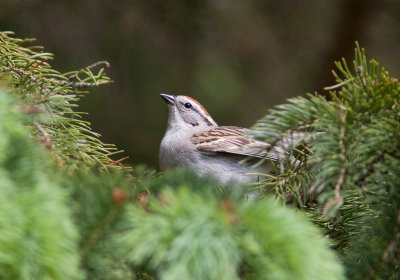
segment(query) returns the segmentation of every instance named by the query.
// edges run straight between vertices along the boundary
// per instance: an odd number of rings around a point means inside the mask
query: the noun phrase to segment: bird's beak
[[[169,105],[175,105],[175,97],[172,95],[170,95],[163,93],[159,95],[162,97],[160,98],[164,99],[165,102]]]

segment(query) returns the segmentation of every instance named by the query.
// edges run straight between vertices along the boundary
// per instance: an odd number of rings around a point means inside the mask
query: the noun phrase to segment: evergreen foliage
[[[112,279],[116,280],[121,279],[137,279],[135,270],[129,266],[117,249],[118,245],[114,240],[116,226],[121,220],[127,201],[132,198],[135,192],[135,188],[132,179],[125,173],[115,170],[110,169],[109,172],[101,172],[92,168],[82,168],[79,170],[64,173],[63,187],[69,190],[71,195],[70,207],[74,210],[74,220],[79,229],[82,264],[87,274],[87,279]]]
[[[72,214],[67,204],[67,192],[60,187],[59,183],[49,170],[49,159],[46,155],[43,148],[32,142],[26,129],[22,124],[21,116],[16,111],[16,102],[4,88],[0,88],[0,210],[0,279],[82,279],[83,275],[79,268],[80,258],[78,247],[78,234],[77,229],[72,220]]]
[[[105,166],[111,163],[109,156],[116,150],[114,145],[104,144],[98,139],[99,135],[91,130],[88,122],[81,119],[83,113],[72,110],[78,105],[76,103],[85,92],[84,88],[110,83],[110,79],[105,76],[103,67],[96,73],[91,72],[93,68],[100,66],[109,66],[107,62],[101,61],[82,69],[62,74],[52,68],[48,62],[52,58],[52,54],[41,51],[42,47],[35,46],[27,47],[22,46],[23,44],[32,43],[32,39],[19,39],[8,36],[12,32],[0,32],[0,78],[8,82],[10,87],[14,88],[20,104],[20,110],[31,116],[29,120],[36,136],[41,139],[48,149],[52,149],[56,161],[60,164],[66,163],[69,167],[74,167],[81,162],[92,165],[101,165]]]
[[[329,96],[315,95],[309,94],[308,98],[301,97],[290,99],[288,104],[278,106],[256,124],[254,128],[265,133],[258,132],[257,137],[273,143],[289,135],[294,131],[303,132],[307,141],[308,150],[303,147],[292,147],[293,153],[299,155],[301,166],[289,166],[286,174],[273,176],[260,183],[260,188],[264,188],[266,192],[287,192],[283,199],[287,201],[294,200],[301,210],[308,212],[312,220],[324,228],[327,234],[336,239],[336,245],[340,250],[347,266],[350,279],[395,279],[399,278],[400,194],[400,154],[399,115],[400,85],[397,79],[389,77],[388,72],[380,68],[378,63],[374,60],[367,61],[365,54],[357,45],[355,52],[355,59],[352,70],[344,60],[336,63],[339,72],[333,72],[337,81],[337,85],[327,88],[330,92]]]
[[[338,63],[337,85],[330,88],[330,96],[311,95],[307,98],[295,98],[273,110],[255,125],[258,138],[275,144],[294,131],[302,132],[304,143],[289,150],[298,158],[297,164],[276,169],[286,171],[269,177],[257,185],[268,196],[256,201],[244,201],[242,192],[219,188],[211,179],[197,177],[189,171],[177,170],[161,174],[137,167],[134,173],[109,157],[115,149],[112,145],[103,144],[75,109],[83,88],[110,82],[101,68],[97,74],[92,73],[93,67],[108,64],[101,62],[78,71],[62,74],[52,69],[48,63],[50,54],[21,46],[31,41],[12,38],[4,31],[0,37],[0,279],[296,279],[344,279],[342,266],[337,259],[338,254],[345,265],[348,279],[399,279],[400,194],[399,103],[400,87],[398,81],[392,78],[373,61],[367,62],[364,54],[357,46],[354,70],[350,71],[345,61]],[[282,206],[278,199],[293,206]],[[318,225],[321,229],[309,223],[306,218]],[[328,243],[338,252],[326,248]],[[325,239],[318,231],[324,231]]]
[[[324,241],[315,228],[311,227],[304,219],[290,209],[286,209],[271,199],[255,202],[243,201],[243,195],[222,193],[216,188],[214,182],[198,178],[193,174],[178,170],[164,175],[152,183],[147,181],[146,185],[151,190],[158,190],[155,195],[143,194],[136,204],[129,206],[125,223],[125,231],[120,238],[120,247],[127,250],[128,260],[137,265],[147,265],[159,279],[285,279],[343,279],[342,270],[333,252],[325,248]]]

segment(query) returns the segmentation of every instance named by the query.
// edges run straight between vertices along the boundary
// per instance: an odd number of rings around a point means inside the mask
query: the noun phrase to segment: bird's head
[[[168,126],[171,128],[179,128],[183,129],[187,128],[196,131],[213,128],[218,126],[216,122],[212,118],[210,115],[200,103],[191,97],[180,95],[175,96],[166,94],[160,94],[160,95],[168,105],[169,109],[169,113]]]

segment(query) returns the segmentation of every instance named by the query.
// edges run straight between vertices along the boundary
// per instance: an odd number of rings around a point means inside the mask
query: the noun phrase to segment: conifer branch
[[[86,70],[90,71],[90,70],[99,66],[102,65],[108,68],[110,67],[110,63],[106,61],[99,61],[97,62],[92,64],[84,68],[69,76],[68,81],[59,81],[60,85],[67,85],[67,84],[71,85],[74,90],[76,90],[80,88],[91,87],[109,83],[110,82],[106,80],[104,81],[100,80],[95,82],[86,82],[82,81],[78,82],[76,80],[79,76],[81,74]]]
[[[37,78],[30,72],[14,67],[3,67],[2,71],[3,73],[8,72],[13,72],[25,77],[29,78],[29,79],[32,83],[36,83],[37,82]],[[46,87],[43,83],[38,83],[38,87],[41,91],[42,93],[49,94],[51,93],[50,89]]]
[[[400,208],[400,116],[398,111],[400,84],[373,60],[367,61],[364,51],[357,44],[353,69],[344,60],[337,62],[336,85],[330,87],[330,99],[323,95],[293,98],[278,106],[256,124],[254,137],[283,148],[296,158],[296,165],[289,162],[274,166],[274,174],[257,174],[261,178],[255,187],[294,206],[311,221],[322,229],[325,238],[321,239],[318,232],[297,214],[265,196],[261,201],[243,201],[243,193],[226,189],[222,192],[215,183],[180,169],[160,175],[153,171],[137,169],[134,177],[126,172],[130,168],[122,163],[128,157],[112,160],[110,156],[118,153],[113,145],[104,144],[75,110],[82,88],[111,82],[102,69],[92,72],[98,66],[110,67],[107,62],[101,61],[79,70],[62,74],[52,69],[47,62],[52,56],[21,45],[27,41],[9,37],[9,33],[0,33],[0,80],[4,78],[6,91],[0,87],[0,181],[0,240],[0,279],[31,279],[32,275],[41,279],[84,279],[79,267],[84,269],[89,279],[130,279],[270,279],[344,279],[342,268],[332,251],[320,245],[328,242],[341,258],[349,279],[395,279],[399,278]],[[39,149],[31,137],[45,145],[49,152]],[[14,277],[22,271],[26,274],[25,278]],[[62,164],[54,165],[54,159]]]
[[[111,161],[110,157],[116,149],[113,145],[104,144],[98,139],[99,134],[92,132],[88,123],[80,119],[81,113],[75,112],[76,103],[80,98],[79,94],[83,93],[80,89],[111,83],[110,79],[105,75],[102,68],[96,73],[92,73],[93,69],[100,66],[109,67],[109,63],[105,61],[100,61],[79,70],[62,74],[51,68],[47,61],[53,57],[50,53],[38,52],[32,47],[23,47],[22,44],[30,40],[22,40],[13,38],[6,32],[0,32],[0,45],[5,44],[4,48],[0,48],[0,74],[7,76],[7,82],[16,89],[16,93],[22,97],[23,103],[18,105],[18,109],[27,114],[27,119],[37,130],[37,134],[45,137],[41,140],[52,144],[51,149],[54,153],[57,162],[73,162],[76,166],[83,162],[90,163],[94,165],[100,164],[106,169]],[[122,168],[119,164],[115,164],[114,167]],[[44,145],[49,149],[50,145]]]
[[[354,63],[351,69],[344,59],[335,63],[337,70],[333,71],[337,84],[325,89],[331,90],[329,99],[321,95],[308,95],[309,99],[299,97],[288,100],[288,104],[279,105],[257,123],[253,128],[258,129],[256,137],[269,143],[277,144],[280,140],[279,136],[290,130],[316,135],[304,143],[308,146],[309,152],[297,159],[302,163],[298,167],[288,166],[284,173],[278,172],[259,182],[258,188],[264,188],[266,193],[274,194],[288,203],[293,203],[308,215],[312,221],[323,229],[326,235],[332,237],[332,246],[342,255],[348,271],[349,279],[364,279],[373,275],[382,279],[400,277],[400,273],[396,269],[400,264],[398,247],[400,241],[399,222],[393,222],[399,215],[398,207],[400,174],[399,115],[397,110],[400,98],[400,85],[397,79],[391,78],[387,72],[374,60],[367,61],[364,51],[356,44]],[[299,195],[298,186],[301,186],[304,195]],[[291,177],[296,171],[298,175]],[[389,230],[393,235],[387,234]]]
[[[335,198],[331,200],[327,201],[323,207],[323,209],[322,213],[326,216],[327,212],[331,206],[336,205],[342,203],[343,198],[340,192],[342,185],[343,185],[345,176],[346,168],[345,169],[346,159],[344,142],[345,132],[345,126],[346,115],[339,112],[338,113],[340,121],[339,135],[338,140],[338,144],[340,151],[339,157],[340,161],[340,168],[337,181],[334,188],[334,192]],[[344,110],[347,108],[343,108]]]
[[[99,61],[97,62],[92,64],[78,71],[74,74],[70,76],[69,75],[69,80],[71,81],[76,79],[79,75],[83,73],[85,69],[90,70],[97,67],[98,66],[102,65],[108,68],[110,68],[110,63],[106,61]]]

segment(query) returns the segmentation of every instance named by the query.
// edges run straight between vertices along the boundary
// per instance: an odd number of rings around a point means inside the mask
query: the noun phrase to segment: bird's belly
[[[162,141],[161,146],[160,144],[159,162],[161,170],[173,169],[179,167],[195,167],[197,160],[196,153],[194,153],[194,146],[188,146],[180,145],[170,137],[165,137]]]
[[[214,157],[210,156],[200,164],[199,164],[195,171],[200,175],[209,175],[213,176],[216,180],[222,184],[238,185],[243,185],[256,182],[260,180],[260,173],[268,173],[268,170],[265,168],[253,168],[250,166],[243,164],[239,164],[238,160],[234,160],[229,157],[226,158],[222,157]]]

